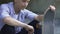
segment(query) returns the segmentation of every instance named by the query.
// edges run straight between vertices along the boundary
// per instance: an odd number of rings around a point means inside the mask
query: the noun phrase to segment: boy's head
[[[20,8],[23,9],[27,7],[30,0],[14,0],[15,4]]]

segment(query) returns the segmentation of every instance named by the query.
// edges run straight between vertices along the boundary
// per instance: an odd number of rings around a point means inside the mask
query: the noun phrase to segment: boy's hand
[[[33,26],[27,25],[28,26],[24,28],[29,32],[27,33],[34,33],[34,29]]]
[[[55,11],[56,7],[55,9],[55,6],[51,5],[50,6],[49,8],[53,11]]]

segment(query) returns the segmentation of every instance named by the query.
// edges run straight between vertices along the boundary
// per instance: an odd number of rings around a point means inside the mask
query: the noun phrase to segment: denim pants
[[[15,28],[16,27],[5,24],[2,29],[1,28],[0,34],[16,34],[16,32],[15,33]],[[42,34],[42,30],[41,25],[40,28],[36,29],[38,28],[35,27],[37,23],[40,23],[38,21],[34,20],[27,25],[30,25],[34,27],[34,34]],[[20,31],[22,32],[17,33],[18,34],[28,34],[28,33],[24,28]]]

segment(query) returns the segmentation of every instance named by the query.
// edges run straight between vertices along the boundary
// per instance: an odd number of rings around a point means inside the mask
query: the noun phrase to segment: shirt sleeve
[[[28,13],[27,16],[27,18],[31,20],[31,21],[35,19],[35,16],[39,16],[38,15],[30,11],[26,12]]]
[[[7,5],[6,4],[2,4],[0,7],[0,19],[4,19],[5,17],[9,16],[9,11],[8,13],[9,10]]]

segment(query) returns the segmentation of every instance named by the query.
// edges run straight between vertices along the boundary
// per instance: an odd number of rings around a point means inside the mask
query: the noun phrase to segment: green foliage
[[[0,0],[0,4],[5,3],[7,3],[12,1],[14,0]]]

